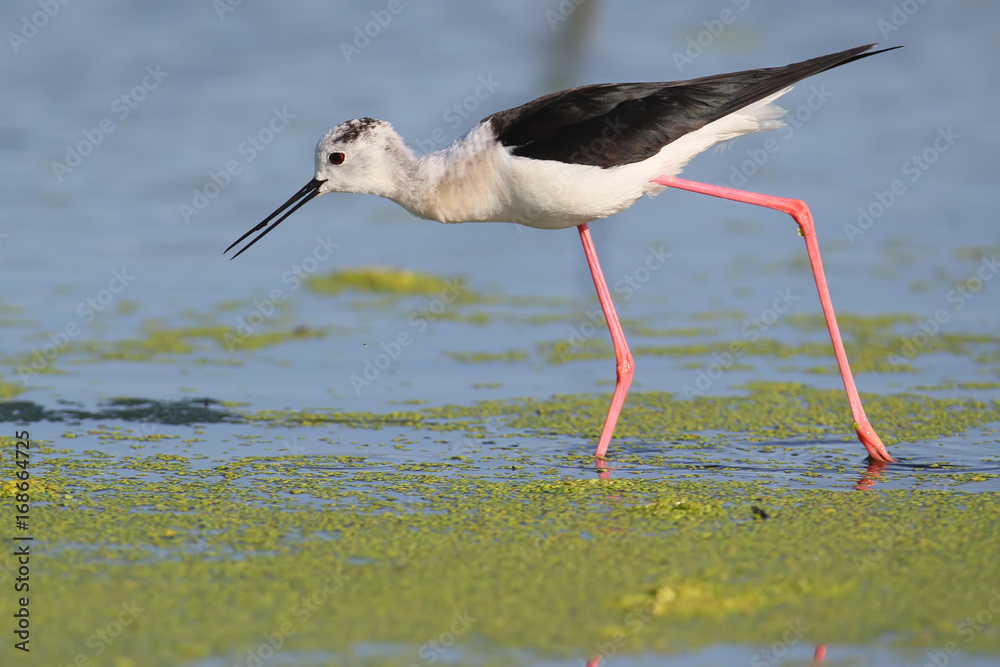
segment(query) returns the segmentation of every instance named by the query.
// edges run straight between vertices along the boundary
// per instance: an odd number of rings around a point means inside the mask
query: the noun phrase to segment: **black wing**
[[[526,104],[487,117],[499,141],[516,155],[530,158],[596,166],[604,168],[641,161],[656,154],[662,147],[684,135],[781,90],[807,77],[843,64],[900,47],[865,53],[875,45],[871,44],[781,67],[756,69],[675,82],[589,85],[547,95]]]

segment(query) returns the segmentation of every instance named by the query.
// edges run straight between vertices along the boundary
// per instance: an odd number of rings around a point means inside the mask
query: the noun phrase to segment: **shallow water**
[[[456,465],[421,474],[503,481],[595,478],[587,458],[598,430],[586,418],[577,429],[512,426],[517,414],[478,414],[475,427],[426,429],[407,422],[288,424],[288,412],[391,413],[460,406],[475,413],[477,402],[610,392],[614,369],[606,334],[594,316],[593,287],[574,230],[546,232],[506,225],[444,225],[412,219],[393,203],[350,194],[313,201],[251,251],[230,263],[221,251],[311,178],[314,142],[338,121],[366,115],[387,119],[421,151],[443,146],[484,116],[562,87],[602,81],[679,79],[792,61],[875,41],[907,48],[846,66],[800,85],[781,101],[791,112],[786,130],[744,138],[695,159],[684,177],[802,198],[813,208],[833,300],[841,313],[870,318],[898,313],[895,322],[854,328],[857,350],[883,345],[886,355],[856,365],[862,393],[982,401],[982,411],[995,410],[1000,378],[995,256],[1000,244],[994,209],[997,90],[992,81],[1000,10],[991,3],[779,3],[721,2],[714,6],[591,2],[569,11],[570,3],[406,3],[357,53],[345,48],[388,5],[98,2],[64,5],[34,33],[23,27],[40,9],[33,1],[0,7],[8,43],[0,60],[6,96],[0,118],[0,173],[6,204],[0,214],[0,259],[9,285],[0,302],[2,417],[11,433],[25,428],[52,448],[45,456],[88,462],[99,453],[101,475],[112,481],[139,460],[180,455],[197,471],[248,457],[317,457],[313,467],[296,458],[278,466],[283,476],[338,469],[329,457],[359,457],[342,470],[394,474],[444,461]],[[762,380],[840,389],[826,333],[799,318],[820,313],[801,242],[790,219],[774,213],[670,190],[591,229],[638,361],[633,392],[682,394],[720,361],[694,346],[760,337],[790,346],[789,355],[754,353],[734,361],[704,387],[705,396],[744,397]],[[935,435],[887,442],[900,463],[873,472],[866,468],[843,401],[839,424],[762,441],[745,433],[705,429],[700,444],[646,435],[612,441],[611,479],[762,482],[788,489],[1000,491],[996,420],[946,430],[941,406],[927,410]],[[446,289],[405,296],[385,291],[318,294],[297,277],[368,265],[403,268],[457,280]],[[898,651],[886,644],[830,649],[830,664],[911,664],[926,657]],[[717,646],[670,656],[680,664],[729,664],[755,654],[720,637]],[[556,364],[551,349],[585,339],[590,357]],[[628,651],[613,664],[651,664],[664,656]],[[149,470],[147,479],[177,482],[169,470]],[[895,418],[868,409],[876,429]],[[770,310],[783,293],[791,304],[783,315]],[[50,656],[68,662],[80,642]],[[226,660],[196,653],[188,665]],[[913,369],[889,372],[900,355]],[[824,357],[808,352],[813,343],[828,346]],[[328,651],[301,660],[336,661]]]

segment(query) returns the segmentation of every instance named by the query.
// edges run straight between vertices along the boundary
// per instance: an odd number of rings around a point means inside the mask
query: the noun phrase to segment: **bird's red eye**
[[[338,165],[343,164],[345,157],[344,153],[340,152],[334,152],[329,154],[328,159],[331,164]]]

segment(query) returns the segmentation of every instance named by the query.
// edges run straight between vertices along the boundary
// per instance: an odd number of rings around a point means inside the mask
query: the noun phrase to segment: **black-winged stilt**
[[[589,85],[547,95],[519,107],[490,115],[444,150],[418,157],[386,121],[363,118],[342,122],[317,143],[314,178],[284,204],[229,247],[227,253],[253,233],[264,229],[232,257],[239,256],[309,200],[332,191],[374,194],[395,201],[416,216],[443,222],[512,222],[547,230],[577,226],[613,342],[617,363],[617,384],[595,454],[604,457],[633,376],[634,365],[586,223],[621,212],[645,194],[654,196],[668,186],[785,211],[795,218],[803,235],[835,353],[847,393],[857,434],[873,462],[894,462],[865,415],[843,347],[823,271],[812,219],[805,202],[682,180],[675,177],[692,158],[716,143],[750,133],[780,127],[783,110],[772,103],[800,80],[823,71],[888,50],[870,51],[872,44],[780,67],[757,69],[676,82]]]

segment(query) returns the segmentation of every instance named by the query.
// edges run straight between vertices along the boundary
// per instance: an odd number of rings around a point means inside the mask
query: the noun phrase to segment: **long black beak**
[[[225,253],[227,253],[249,236],[264,228],[262,232],[230,258],[234,259],[251,247],[264,236],[274,229],[283,221],[307,202],[318,195],[320,186],[326,181],[313,179],[270,215],[238,239],[226,249]],[[269,227],[264,230],[268,223],[282,212],[286,212]]]

